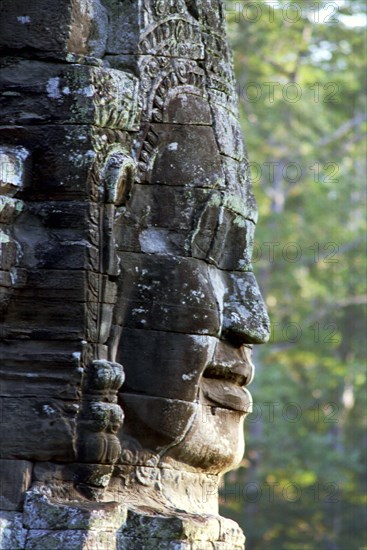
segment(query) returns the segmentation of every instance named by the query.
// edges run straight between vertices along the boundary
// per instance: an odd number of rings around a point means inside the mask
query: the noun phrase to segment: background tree
[[[237,520],[247,534],[247,550],[290,550],[301,549],[350,550],[366,548],[365,487],[366,423],[364,419],[366,379],[365,366],[366,318],[365,305],[365,192],[366,172],[364,132],[366,128],[365,47],[365,2],[357,0],[330,2],[258,2],[227,2],[226,6],[237,77],[242,123],[251,161],[252,174],[260,211],[260,220],[254,252],[254,267],[266,299],[273,325],[272,342],[256,352],[257,375],[252,390],[256,406],[247,423],[248,452],[240,470],[227,475],[222,492],[222,512]]]

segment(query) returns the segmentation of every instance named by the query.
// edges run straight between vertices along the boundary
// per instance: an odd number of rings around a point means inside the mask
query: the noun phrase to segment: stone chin
[[[125,421],[123,430],[121,435],[123,448],[132,447],[136,453],[146,456],[147,451],[156,458],[154,466],[177,463],[176,468],[211,474],[221,474],[239,465],[244,453],[244,434],[243,425],[246,414],[242,412],[209,405],[201,403],[193,403],[171,399],[146,396],[139,394],[120,394],[121,405],[125,413]]]
[[[181,462],[206,473],[221,474],[238,466],[243,457],[245,448],[243,427],[245,414],[241,412],[199,404],[198,412],[184,439],[179,444],[168,451],[169,455]]]

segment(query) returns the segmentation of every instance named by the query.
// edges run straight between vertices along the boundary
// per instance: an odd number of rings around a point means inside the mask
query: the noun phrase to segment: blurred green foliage
[[[267,303],[273,326],[271,342],[255,352],[257,375],[252,386],[255,407],[246,424],[247,453],[240,469],[226,475],[221,493],[222,513],[239,522],[247,537],[247,550],[360,550],[366,546],[366,363],[366,262],[365,258],[366,168],[366,68],[365,1],[341,0],[335,2],[287,1],[272,2],[226,1],[230,42],[233,49],[242,125],[249,152],[254,187],[260,210],[254,253],[254,269]]]

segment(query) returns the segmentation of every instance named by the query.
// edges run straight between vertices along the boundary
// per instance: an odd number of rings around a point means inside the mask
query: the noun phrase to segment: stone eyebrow
[[[244,201],[240,198],[236,196],[232,195],[227,195],[224,197],[223,206],[224,206],[235,213],[241,215],[246,219],[253,222],[256,225],[258,217],[258,212],[256,207]]]
[[[236,214],[241,216],[247,220],[252,222],[256,225],[258,218],[258,211],[256,206],[251,204],[250,201],[245,201],[237,195],[227,193],[223,193],[223,194],[211,197],[208,201],[209,205],[226,208]]]

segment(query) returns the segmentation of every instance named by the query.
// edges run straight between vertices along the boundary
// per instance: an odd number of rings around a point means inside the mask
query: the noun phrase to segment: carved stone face
[[[269,321],[251,266],[251,259],[256,213],[256,207],[247,178],[247,167],[241,134],[235,118],[230,112],[201,98],[187,96],[174,98],[166,108],[163,123],[146,125],[141,134],[138,155],[140,159],[140,180],[135,184],[128,202],[118,221],[117,230],[121,272],[119,298],[115,323],[122,328],[116,358],[124,367],[127,377],[120,396],[125,416],[123,431],[143,449],[152,451],[163,459],[173,459],[201,471],[222,472],[236,465],[243,456],[243,419],[251,409],[251,396],[244,387],[253,379],[253,367],[251,360],[251,345],[264,342],[269,338]]]

